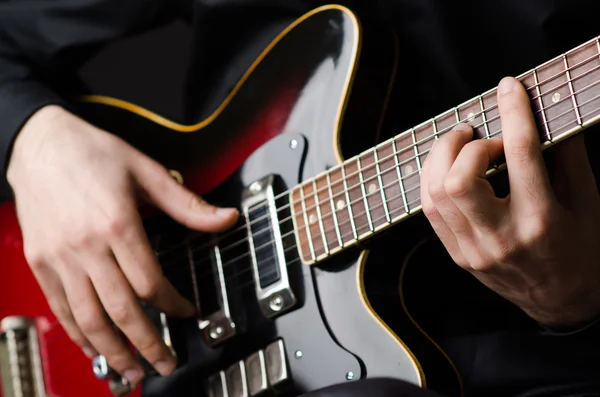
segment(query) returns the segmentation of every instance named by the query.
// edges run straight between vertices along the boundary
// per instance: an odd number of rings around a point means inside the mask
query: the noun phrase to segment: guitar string
[[[395,212],[406,213],[403,205],[377,218],[372,220],[372,224],[385,219],[395,213]],[[256,284],[256,280],[251,280],[232,289],[228,289],[228,291],[237,292]],[[50,346],[59,339],[68,338],[68,334],[64,333],[49,339],[47,339],[45,345]],[[226,280],[229,281],[234,278],[239,278],[239,276],[254,269],[250,267],[228,277]],[[223,264],[223,269],[226,265],[230,265],[234,262],[237,262],[250,254],[246,253]],[[49,329],[44,332],[47,334],[61,324],[56,320],[46,327]],[[291,266],[302,260],[298,257],[286,262],[286,267]],[[410,208],[413,204],[420,203],[420,196],[405,204]],[[341,236],[342,240],[346,237],[353,238],[354,234],[352,228],[348,232]],[[384,206],[383,200],[381,203],[369,208],[369,212]],[[296,248],[296,244],[288,247],[284,251],[286,253]],[[596,109],[581,116],[586,117],[595,113],[599,110]],[[387,201],[397,198],[402,197],[402,193],[386,200]],[[564,128],[570,128],[570,124],[559,127],[558,131]],[[357,214],[357,216],[366,215],[367,211],[365,207],[365,212]],[[494,136],[500,134],[501,130],[489,135]],[[322,248],[324,251],[324,243],[319,239]],[[419,189],[420,186],[414,186],[413,190]],[[393,181],[392,184],[400,183],[398,181]],[[274,256],[266,259],[272,259]],[[183,269],[187,271],[192,269]],[[350,224],[349,220],[346,225]],[[363,199],[355,201],[359,202]]]
[[[451,130],[457,125],[471,119],[475,119],[486,113],[497,108],[497,103],[488,108],[469,116],[459,122],[441,130],[397,151],[396,155],[400,155],[409,151],[414,151],[415,147]],[[552,88],[553,92],[544,93],[529,100],[533,103],[536,99],[553,94],[556,90],[581,79],[590,73],[600,69],[600,64],[591,69],[557,86]],[[554,76],[526,89],[529,90],[534,89],[565,74],[568,71],[581,66],[583,64],[598,59],[598,56],[593,56],[577,64]],[[250,222],[235,229],[226,232],[222,235],[217,237],[217,240],[224,239],[237,232],[243,231],[252,224],[268,218],[270,215],[268,214],[255,219]],[[271,203],[287,196],[296,189],[303,188],[306,183],[312,183],[312,179],[302,183],[290,190],[284,192],[271,199]],[[540,114],[562,103],[574,95],[570,94],[556,102],[542,108],[534,112],[535,115]],[[260,202],[248,208],[249,213],[254,212],[261,208],[267,206],[270,202]],[[382,146],[390,144],[391,140],[387,140],[373,148],[355,157],[357,159],[367,154],[370,150],[374,152]],[[192,239],[181,242],[178,246],[171,247],[165,252],[167,253],[193,241],[203,237],[199,236]],[[581,95],[581,93],[598,84],[599,80],[573,93],[576,95]],[[396,140],[404,135],[412,134],[419,127],[415,127],[396,136],[392,140]],[[498,119],[500,116],[496,116],[473,128],[479,128]],[[352,158],[326,172],[330,173],[343,166],[347,167],[347,163],[355,158]],[[360,169],[355,172],[346,175],[345,179],[359,175],[361,171]],[[278,208],[277,212],[287,209],[292,204],[288,204]],[[378,160],[377,164],[394,156],[393,154]],[[426,126],[438,119],[438,117],[422,124]],[[376,164],[372,164],[362,170],[362,172],[376,166]],[[328,186],[316,190],[317,194],[322,191],[327,190]],[[344,180],[340,180],[335,183],[342,183]],[[451,110],[446,113],[449,114],[454,111]],[[211,243],[205,245],[210,247]],[[548,125],[551,121],[546,122]]]
[[[574,109],[569,109],[569,110],[558,116],[550,120],[545,123],[547,125],[553,121],[561,117],[566,113],[570,113]],[[581,107],[590,102],[592,102],[597,99],[598,99],[599,96],[597,96],[577,106]],[[594,109],[594,110],[585,115],[584,115],[580,117],[584,118],[595,113],[598,109]],[[582,90],[584,90],[588,88],[593,85],[595,85],[599,82],[596,82],[586,87],[580,91],[574,94],[576,95],[580,94]],[[363,199],[361,198],[350,203],[350,205],[356,204],[357,203],[363,201]],[[231,264],[235,261],[238,261],[243,258],[242,257],[238,257],[233,261],[230,261],[225,264]],[[557,105],[561,102],[565,101],[570,97],[574,95],[572,94],[555,104],[553,105]],[[392,167],[378,174],[379,175],[380,175],[391,170],[396,168],[397,167]],[[570,127],[570,123],[566,125],[561,127],[556,132],[557,134],[560,129],[562,129],[566,127]],[[500,130],[494,134],[490,134],[490,137],[500,134],[502,130]],[[397,198],[402,196],[403,195],[398,195],[394,197],[386,200],[386,202],[392,199]],[[291,219],[291,217],[289,217],[282,221],[281,220],[280,224],[286,221]],[[400,179],[405,179],[411,177],[411,175],[408,175],[403,177]],[[476,127],[473,128],[478,128],[486,124],[485,122]],[[397,181],[393,181],[392,184],[395,184],[400,182],[398,179]],[[286,251],[293,248],[296,248],[296,246],[291,246],[293,247],[289,247]],[[428,150],[420,154],[420,156],[423,156]],[[392,212],[397,211],[403,209],[401,208],[397,209],[392,211]],[[378,207],[379,207],[383,206],[383,202],[377,206]],[[494,120],[487,120],[488,125],[489,123]],[[357,184],[352,187],[353,188],[360,185],[361,184]],[[322,202],[321,203],[321,204],[329,201],[330,200],[326,200]],[[365,215],[366,211],[363,213],[357,215]],[[578,78],[573,79],[573,82],[574,81],[581,77],[576,77]],[[416,158],[418,156],[414,156],[411,160]],[[328,213],[327,215],[331,214],[333,217],[333,211],[332,213]],[[323,244],[321,240],[319,240],[322,246],[323,246]],[[244,257],[249,255],[250,254],[245,254]],[[546,107],[545,109],[541,109],[540,111],[547,109]],[[287,233],[288,237],[291,233]],[[410,192],[405,191],[405,194]],[[473,117],[469,117],[470,120]],[[396,153],[394,154],[396,155],[400,152]],[[410,206],[410,203],[406,204]],[[552,105],[547,108],[554,106]],[[386,186],[382,187],[385,189]],[[262,230],[261,232],[265,231],[266,230]],[[546,95],[548,94],[544,94],[542,95]],[[362,171],[364,172],[364,168]],[[417,173],[413,173],[413,175],[415,174]],[[318,195],[318,191],[317,189],[317,193]],[[439,131],[438,134],[440,133]],[[385,215],[384,218],[386,217]],[[284,237],[283,235],[282,238]]]
[[[366,182],[371,181],[385,175],[386,173],[395,171],[398,168],[415,160],[418,156],[412,156],[396,165],[394,165],[367,178],[361,183],[360,182],[340,192],[336,193],[329,198],[317,202],[314,198],[313,200],[317,203],[306,208],[307,213],[318,206],[321,207],[325,205],[329,206],[330,202],[335,200],[337,198],[344,198],[345,191],[351,191],[352,189],[356,189],[365,184]],[[222,254],[233,248],[248,241],[248,236],[240,239],[236,242],[219,249]],[[553,122],[574,111],[574,109],[569,109],[544,123],[546,126]],[[410,174],[404,175],[395,182],[401,182],[404,184],[405,181],[420,173],[420,171],[418,170]],[[264,229],[252,233],[253,238],[258,236],[268,231],[272,231],[272,227],[265,227]],[[192,249],[192,252],[196,252],[213,246],[214,245],[209,243]],[[578,105],[578,107],[584,106],[600,98],[600,95]],[[281,225],[285,222],[293,219],[293,215],[278,221],[278,224]],[[297,231],[302,231],[305,229],[310,227],[310,225],[302,225],[297,227]],[[500,134],[502,130],[500,130],[489,135],[489,139],[495,136]],[[419,159],[430,151],[428,149],[419,153]],[[349,203],[349,206],[363,200],[362,197]],[[340,184],[344,181],[340,180],[332,183],[331,186],[335,186]],[[565,102],[569,100],[571,96],[566,96],[561,102]],[[499,116],[497,118],[488,120],[487,124],[496,120]],[[487,123],[483,123],[473,128],[479,128]],[[180,259],[181,257],[187,255],[184,253],[174,260]],[[380,194],[380,188],[379,191],[368,194]],[[391,155],[381,159],[390,159],[389,157],[396,154]],[[307,195],[314,196],[313,192],[311,192]],[[369,168],[373,168],[374,167],[370,167],[363,169],[363,172]],[[558,134],[558,130],[551,134]],[[593,114],[597,109],[589,113]],[[166,251],[170,252],[174,250],[170,249]],[[305,213],[302,210],[300,214]],[[593,85],[600,83],[599,81]]]
[[[409,207],[421,198],[405,202],[403,197],[412,193],[416,190],[420,189],[420,183],[394,196],[390,197],[386,196],[385,205],[387,205],[393,200],[402,199],[401,207],[387,213],[391,216],[391,212],[402,210],[406,213],[405,207]],[[221,268],[225,269],[241,260],[250,256],[251,252],[247,252],[223,263]],[[163,269],[167,271],[173,270],[178,261],[174,260],[163,264]],[[399,186],[400,180],[396,179],[384,185],[380,190],[385,190],[391,187]],[[273,246],[274,240],[271,240],[255,248],[254,247],[254,252]],[[353,206],[359,203],[363,209],[364,207],[364,197],[360,197],[352,201],[348,205]],[[193,261],[193,266],[200,266],[210,261],[210,259],[204,258]],[[197,274],[198,279],[205,279],[205,278],[213,275],[212,271],[208,271],[206,272]],[[295,232],[293,229],[292,231],[282,234],[280,238],[284,239],[293,236]],[[372,212],[373,210],[384,206],[384,203],[382,199],[381,203],[373,207],[369,206],[369,212]],[[380,191],[376,192],[366,194],[367,201],[369,196],[376,197],[379,199]],[[349,219],[343,223],[340,223],[339,227],[352,226],[352,224]],[[324,244],[321,236],[315,241],[322,246],[318,247],[324,249]],[[366,216],[367,212],[366,209],[364,212],[354,214],[354,218],[358,218],[360,216]],[[288,217],[279,222],[280,225],[286,222],[290,222],[293,217]],[[226,277],[226,279],[229,280],[240,275],[245,271]],[[560,127],[557,131],[558,133],[562,129],[571,127],[571,123],[570,123]],[[501,129],[489,135],[492,137],[499,135],[502,131]],[[269,227],[262,229],[259,233],[273,230]],[[330,216],[333,218],[334,214],[333,212],[329,212],[324,216]],[[597,109],[583,116],[586,117],[596,112]],[[422,153],[422,155],[427,155],[430,150],[430,148]],[[183,267],[185,271],[188,264],[187,262],[180,267]],[[271,273],[267,272],[263,276],[269,275]],[[223,248],[220,252],[226,252]],[[413,176],[419,173],[416,171]],[[364,225],[364,227],[368,227],[368,225]],[[370,232],[369,228],[366,232]],[[292,248],[296,248],[295,244]],[[373,223],[377,220],[373,220],[372,223]],[[314,238],[312,243],[315,243]],[[271,259],[271,257],[264,260]],[[323,202],[329,201],[328,199]]]

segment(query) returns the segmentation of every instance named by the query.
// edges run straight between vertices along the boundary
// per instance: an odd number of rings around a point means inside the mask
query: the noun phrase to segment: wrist
[[[48,105],[35,112],[28,120],[19,131],[14,140],[7,165],[6,177],[10,185],[14,188],[14,184],[18,181],[20,172],[27,161],[34,156],[47,133],[52,130],[60,129],[60,124],[70,113],[63,108],[56,105]]]

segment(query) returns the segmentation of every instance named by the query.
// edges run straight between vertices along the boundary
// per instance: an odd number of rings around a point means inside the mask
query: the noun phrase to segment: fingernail
[[[85,347],[85,348],[82,349],[84,354],[87,356],[85,357],[91,358],[95,357],[97,354],[93,349]]]
[[[453,128],[454,131],[469,132],[471,131],[471,127],[468,124],[462,123],[458,124]]]
[[[124,376],[130,383],[135,384],[139,383],[141,380],[143,376],[141,371],[137,369],[129,369],[124,372]]]
[[[506,94],[510,93],[514,89],[516,85],[515,83],[515,79],[511,77],[507,77],[503,79],[502,80],[499,85],[498,90],[500,94]]]
[[[217,216],[224,218],[228,218],[234,214],[237,214],[237,209],[233,208],[218,208],[216,212]]]
[[[158,361],[160,362],[156,362],[154,366],[157,371],[163,376],[167,376],[167,375],[171,374],[175,367],[175,363],[174,362],[164,361]]]

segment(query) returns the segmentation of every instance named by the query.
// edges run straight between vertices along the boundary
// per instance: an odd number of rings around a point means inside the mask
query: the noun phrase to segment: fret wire
[[[398,153],[396,143],[396,139],[392,140],[394,153],[395,165],[397,171],[400,188],[403,199],[403,203],[406,211],[406,213],[410,213],[409,207],[408,206],[407,197],[405,191],[404,183],[402,177],[400,163],[399,165]]]
[[[315,250],[314,250],[312,234],[310,229],[310,225],[309,225],[305,200],[304,191],[304,185],[301,185],[300,188],[301,199],[301,203],[306,232],[308,238],[309,248],[311,252],[312,260],[316,260]]]
[[[321,204],[320,200],[318,196],[318,190],[315,177],[312,181],[315,198],[315,203],[317,212],[318,220],[324,246],[325,252],[325,254],[329,255],[329,251],[328,244],[324,229],[323,220],[320,208]]]
[[[437,126],[437,120],[434,118],[432,121],[433,128],[435,140],[438,140],[439,138],[439,136]]]
[[[551,142],[552,140],[552,135],[550,132],[546,114],[544,107],[539,81],[537,70],[538,69],[534,69],[533,72],[535,85],[536,87],[536,91],[538,95],[537,99],[540,105],[540,108],[546,132],[547,139]]]
[[[391,222],[391,218],[389,212],[384,186],[384,185],[379,164],[379,157],[377,153],[377,149],[374,150],[374,155],[376,166],[376,170],[383,203],[384,210],[386,215],[386,219],[388,223]]]
[[[598,56],[600,59],[600,37],[598,37],[597,39],[596,37],[596,42],[598,50]]]
[[[480,105],[482,118],[486,134],[486,138],[489,139],[490,139],[490,135],[489,128],[486,115],[485,112],[486,112],[485,109],[482,95],[479,96],[479,101]]]
[[[567,78],[568,84],[571,94],[573,105],[577,120],[578,125],[582,125],[582,122],[579,110],[576,102],[576,98],[575,93],[573,87],[571,76],[569,69],[568,61],[566,55],[563,55],[563,59]]]
[[[194,295],[196,310],[200,313],[200,301],[198,285],[197,281],[197,277],[195,269],[195,262],[193,259],[193,251],[188,243],[186,244],[188,260],[190,267],[190,271],[192,280],[192,284],[194,291]]]
[[[363,199],[367,216],[367,218],[370,230],[372,232],[374,231],[374,227],[372,221],[369,209],[369,205],[364,184],[362,169],[361,164],[360,157],[357,157],[357,162],[359,173],[360,187],[363,195]]]
[[[584,91],[588,89],[593,86],[596,86],[600,81],[597,81],[578,91],[580,92]],[[577,106],[583,106],[588,103],[590,103],[600,98],[600,96],[596,96],[582,104]],[[586,117],[589,115],[593,114],[598,109],[594,109],[593,111],[586,114],[582,117]],[[289,203],[288,205],[278,209],[278,211],[283,209],[289,207]],[[194,250],[202,249],[202,245],[200,248],[194,248]],[[599,50],[599,55],[600,53],[600,43],[598,44]],[[395,150],[395,156],[398,154],[397,150]],[[595,57],[589,57],[588,61]],[[426,138],[427,139],[431,139],[432,137],[431,136]],[[588,74],[590,72],[585,72],[584,75]],[[591,70],[596,70],[597,68],[597,67],[593,69]],[[396,164],[398,161],[396,156],[396,158]],[[237,231],[237,229],[232,231],[233,232]],[[580,76],[579,75],[578,79],[582,77]],[[222,238],[226,237],[227,235],[224,236],[224,237],[220,237]],[[171,252],[168,249],[167,252]],[[289,194],[289,191],[288,193],[285,194]]]
[[[336,207],[334,202],[333,197],[332,185],[329,173],[328,171],[326,174],[329,195],[330,197],[330,203],[332,210],[333,217],[335,228],[336,234],[338,241],[339,246],[342,247],[344,246],[341,234],[341,232],[339,229],[339,225],[337,215]]]
[[[421,164],[419,151],[418,148],[418,142],[416,138],[416,135],[414,127],[411,131],[413,141],[413,145],[415,153],[415,157],[417,165],[419,172],[421,172],[422,168]]]
[[[341,168],[342,172],[342,176],[347,204],[348,211],[349,213],[349,217],[352,228],[354,239],[358,239],[358,235],[355,223],[354,221],[353,212],[351,205],[351,200],[350,200],[348,188],[346,178],[345,167],[343,163]]]
[[[461,123],[461,121],[458,108],[457,106],[455,109],[454,107],[455,118],[456,116],[456,121],[457,123]]]

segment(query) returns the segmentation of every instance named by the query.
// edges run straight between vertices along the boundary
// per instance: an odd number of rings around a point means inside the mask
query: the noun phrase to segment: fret
[[[424,164],[429,153],[435,141],[435,132],[432,127],[431,123],[427,122],[413,129],[415,137],[417,143],[415,144],[417,151],[419,154],[418,158],[420,163]]]
[[[436,142],[439,138],[439,135],[437,126],[437,122],[435,118],[431,121],[433,129]]]
[[[336,235],[338,242],[340,248],[344,246],[339,225],[337,213],[333,198],[332,182],[331,181],[330,173],[326,173],[326,180],[328,189],[329,197],[329,201],[331,206],[332,214]]]
[[[392,142],[393,146],[394,158],[395,161],[399,184],[400,190],[401,190],[402,198],[406,213],[410,213],[410,211],[408,203],[402,175],[401,168],[398,157],[398,152],[395,139]]]
[[[290,198],[292,213],[292,215],[298,248],[304,262],[310,262],[314,260],[312,253],[315,251],[312,248],[312,236],[309,235],[309,227],[304,209],[306,207],[302,203],[302,196],[301,192],[303,189],[302,185],[292,191]],[[252,247],[254,242],[250,241]]]
[[[313,262],[316,258],[315,249],[314,250],[312,232],[311,233],[307,212],[305,198],[304,190],[304,186],[302,185],[299,190],[300,190],[300,199],[302,210],[302,214],[304,222],[304,226],[308,239],[308,245]]]
[[[378,163],[375,161],[376,157],[376,150],[370,150],[358,157],[363,181],[363,185],[366,192],[367,204],[368,212],[370,216],[373,229],[377,229],[381,226],[386,224],[386,206],[385,199],[382,199],[382,194],[384,191],[384,186],[382,182],[382,176],[378,167]]]
[[[411,129],[411,134],[413,142],[413,146],[415,153],[415,158],[417,165],[419,173],[421,172],[422,168],[419,151],[418,148],[416,134],[414,129]]]
[[[568,61],[571,66],[570,72],[572,80],[572,84],[581,119],[581,125],[587,125],[600,115],[600,49],[595,41],[572,51],[568,55]]]
[[[490,138],[502,138],[502,127],[500,118],[498,105],[497,98],[497,88],[482,95],[481,98],[485,110],[484,115],[486,119]]]
[[[364,183],[363,173],[361,165],[361,161],[359,157],[356,160],[360,183],[360,188],[362,192],[365,210],[366,215],[370,231],[374,231],[374,226],[372,221],[371,216],[370,206],[368,201]]]
[[[353,235],[354,235],[354,239],[358,239],[359,235],[360,235],[355,221],[352,198],[350,194],[349,188],[346,176],[346,172],[345,169],[346,165],[342,163],[341,171],[342,169],[342,176],[346,198],[349,215],[349,219],[351,223]]]
[[[483,96],[481,94],[479,97],[479,103],[481,115],[483,123],[485,130],[485,138],[487,139],[491,139],[491,137],[488,124],[487,119],[485,114],[486,110],[484,106],[483,100]]]
[[[391,222],[391,218],[390,213],[388,206],[386,194],[386,186],[384,183],[382,172],[380,165],[380,161],[377,148],[373,152],[373,157],[377,179],[377,181],[379,184],[379,193],[381,197],[381,206],[382,204],[385,220],[387,223]],[[371,193],[371,190],[376,190],[371,188],[369,183],[369,193]],[[380,219],[377,217],[375,223]],[[368,166],[372,168],[374,166],[370,165]],[[373,177],[369,177],[370,180]],[[375,194],[375,192],[372,193]]]
[[[481,106],[480,102],[478,98],[475,98],[459,106],[458,109],[459,118],[465,123],[469,125],[473,128],[473,132],[474,138],[479,139],[487,137],[487,135],[481,111]]]
[[[401,172],[401,180],[403,184],[407,204],[410,211],[414,208],[420,206],[419,175],[419,169],[418,164],[414,155],[412,135],[408,132],[401,135],[394,140],[398,148],[397,152],[398,166]]]
[[[572,81],[571,74],[569,69],[569,65],[568,60],[566,55],[563,55],[563,59],[569,88],[570,92],[570,94],[573,104],[573,108],[575,112],[577,120],[577,125],[582,125],[581,116],[579,112]]]
[[[405,213],[405,204],[402,198],[402,193],[399,182],[396,152],[395,154],[393,140],[386,142],[378,147],[375,153],[381,176],[380,184],[383,186],[384,202],[387,208],[387,214],[389,214],[389,221],[393,220],[395,216]]]
[[[331,187],[333,194],[333,198],[335,202],[336,214],[340,231],[340,236],[344,246],[356,239],[358,235],[354,224],[352,210],[344,175],[343,166],[333,168],[328,174],[331,182]]]
[[[563,133],[572,128],[578,125],[577,120],[575,116],[573,103],[570,99],[571,93],[568,83],[567,73],[563,59],[559,57],[538,68],[538,76],[540,81],[539,88],[540,89],[543,108],[546,114],[548,129],[552,139],[555,139]]]
[[[318,222],[322,239],[322,240],[326,255],[329,255],[329,247],[326,236],[321,209],[321,203],[319,199],[318,193],[318,189],[316,179],[313,179],[312,184],[314,192],[315,198],[315,205],[317,213]]]
[[[536,94],[538,97],[537,101],[538,101],[540,107],[539,111],[540,111],[543,123],[543,128],[546,132],[546,136],[548,141],[552,141],[552,137],[549,130],[548,125],[548,121],[546,115],[545,109],[543,104],[541,92],[539,84],[540,84],[537,69],[534,69],[533,72],[534,82],[536,89]]]
[[[453,109],[455,110],[454,111],[456,120],[456,124],[460,124],[461,123],[461,119],[459,114],[458,107]]]
[[[456,125],[456,117],[455,112],[452,110],[441,115],[436,118],[436,122],[438,130],[438,134],[441,136],[451,131]]]

